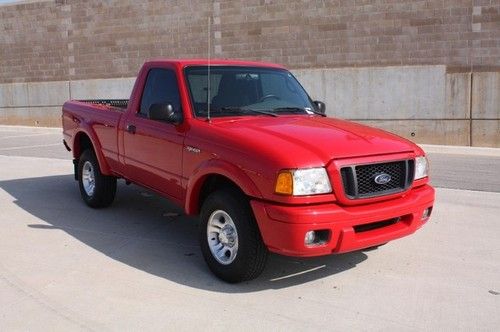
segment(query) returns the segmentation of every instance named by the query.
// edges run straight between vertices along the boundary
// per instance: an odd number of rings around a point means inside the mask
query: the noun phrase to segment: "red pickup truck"
[[[187,215],[200,215],[199,241],[204,258],[214,274],[227,282],[237,282],[257,277],[264,268],[269,251],[285,255],[306,257],[348,252],[376,246],[413,233],[429,219],[434,201],[434,189],[429,185],[427,160],[423,150],[411,142],[390,133],[343,120],[326,117],[324,104],[311,98],[291,73],[277,64],[221,60],[155,60],[145,63],[140,71],[129,100],[101,100],[69,101],[64,104],[62,118],[65,147],[73,153],[75,173],[83,200],[93,208],[106,207],[113,202],[118,178],[152,189],[182,206]]]

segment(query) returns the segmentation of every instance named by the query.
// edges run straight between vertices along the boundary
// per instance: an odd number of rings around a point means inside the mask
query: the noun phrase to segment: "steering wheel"
[[[272,94],[267,94],[269,95],[266,95],[261,98],[260,98],[259,102],[262,102],[267,99],[272,98],[278,100],[282,99],[277,96]]]

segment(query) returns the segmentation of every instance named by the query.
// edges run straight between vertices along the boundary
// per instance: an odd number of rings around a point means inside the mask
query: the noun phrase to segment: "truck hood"
[[[250,146],[268,154],[278,155],[298,166],[306,164],[327,164],[330,160],[335,159],[406,152],[417,152],[421,149],[413,143],[400,137],[378,129],[347,121],[331,118],[312,116],[282,116],[273,118],[272,117],[243,117],[235,119],[216,119],[213,123],[240,143],[246,142],[246,147]]]

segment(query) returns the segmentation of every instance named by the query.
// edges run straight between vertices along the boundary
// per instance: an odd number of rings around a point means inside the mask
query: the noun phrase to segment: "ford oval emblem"
[[[390,175],[385,173],[382,173],[375,176],[374,181],[376,184],[383,185],[388,183],[391,181],[391,177]]]

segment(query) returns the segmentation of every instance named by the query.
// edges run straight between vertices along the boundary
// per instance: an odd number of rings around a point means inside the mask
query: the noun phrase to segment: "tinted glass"
[[[252,67],[218,66],[212,66],[210,73],[210,95],[208,91],[208,75],[206,66],[187,67],[185,72],[196,116],[207,116],[208,104],[210,98],[210,116],[259,115],[255,112],[247,112],[251,110],[270,111],[277,113],[290,112],[308,114],[304,109],[314,109],[309,97],[291,73],[283,69]]]
[[[145,117],[147,117],[151,105],[157,103],[171,103],[175,112],[181,112],[179,92],[175,74],[173,70],[156,68],[149,71],[143,93],[139,114]]]

